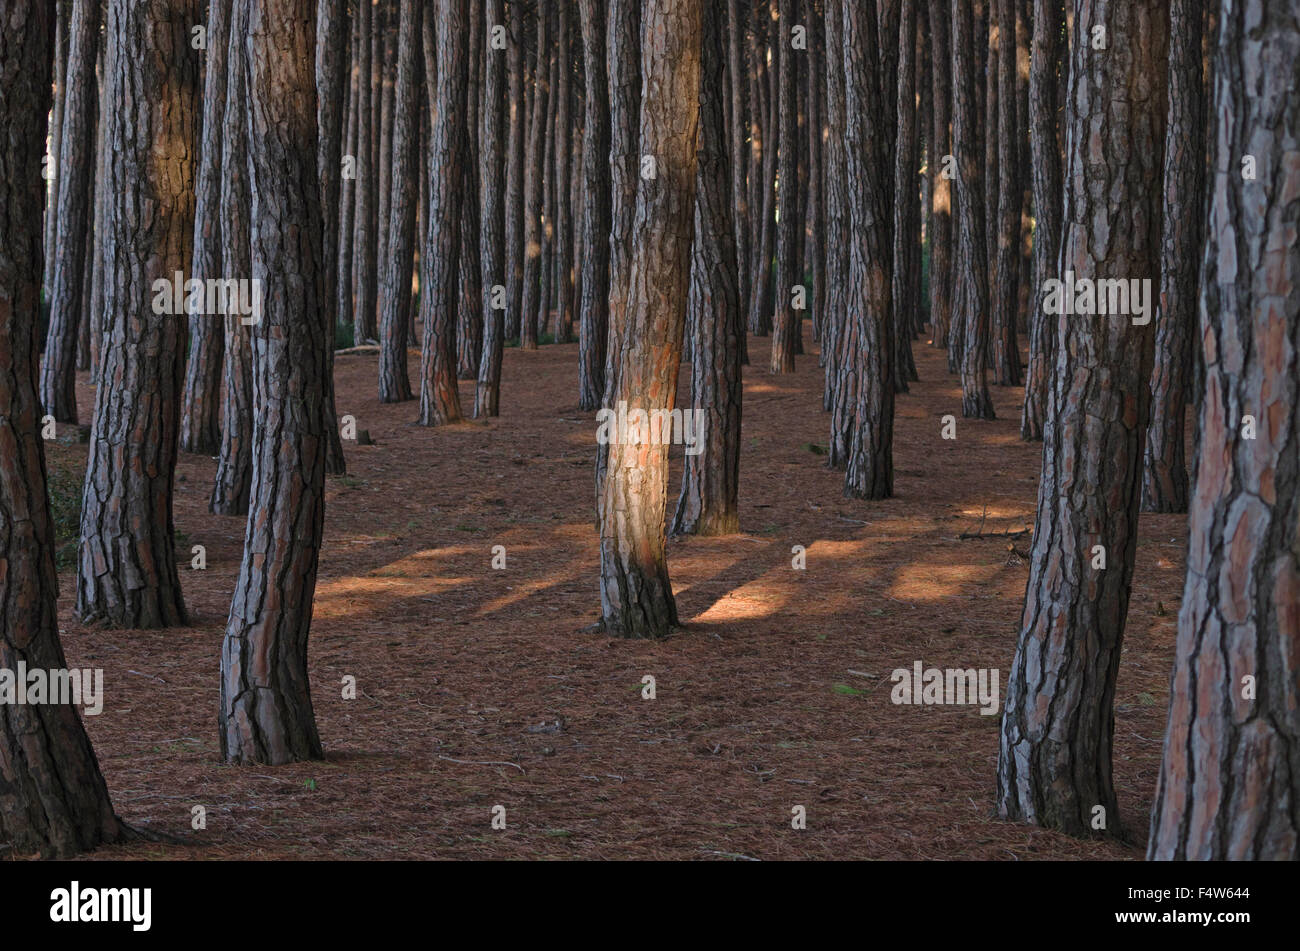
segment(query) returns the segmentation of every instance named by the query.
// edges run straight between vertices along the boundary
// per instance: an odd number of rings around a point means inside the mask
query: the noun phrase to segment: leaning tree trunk
[[[1077,835],[1121,833],[1111,770],[1113,700],[1136,550],[1143,441],[1149,394],[1152,332],[1126,315],[1074,314],[1056,320],[1057,354],[1047,418],[1033,551],[1017,650],[1008,679],[998,771],[998,813]],[[1148,279],[1159,267],[1160,175],[1164,138],[1168,11],[1166,0],[1076,0],[1069,98],[1063,269],[1082,281]],[[1092,48],[1092,30],[1105,28],[1107,49],[1101,57]]]
[[[848,317],[855,323],[857,341],[853,352],[840,351],[842,360],[855,362],[857,379],[852,435],[848,442],[844,495],[865,500],[892,497],[893,481],[892,446],[895,393],[892,368],[893,340],[891,289],[893,164],[889,159],[884,100],[873,54],[880,51],[880,39],[873,13],[855,0],[843,0],[841,50],[845,84],[846,137],[846,175],[850,222]]]
[[[389,179],[391,194],[388,203],[389,219],[385,226],[388,234],[386,254],[382,260],[383,276],[380,291],[380,322],[379,399],[381,403],[402,402],[413,398],[407,367],[406,322],[412,294],[411,279],[418,179],[423,169],[415,150],[420,107],[415,58],[422,39],[421,18],[424,4],[419,0],[401,0],[400,21],[397,44],[397,69],[392,137],[392,171]]]
[[[691,351],[693,366],[690,406],[704,418],[699,453],[684,455],[682,486],[670,534],[726,535],[739,531],[739,465],[741,441],[742,376],[738,339],[745,326],[739,297],[728,160],[729,138],[723,116],[723,98],[726,94],[724,20],[718,4],[704,4],[702,32],[699,138],[695,204],[695,240],[692,248],[688,327],[693,336]]]
[[[341,475],[347,470],[337,420],[333,375],[333,336],[340,320],[339,299],[339,235],[341,172],[341,140],[344,115],[348,102],[345,79],[349,65],[347,59],[349,21],[346,3],[336,4],[331,0],[317,0],[315,78],[317,90],[318,168],[320,178],[324,233],[323,244],[324,304],[328,311],[330,341],[325,381],[327,389],[325,404],[327,440],[326,473]]]
[[[190,277],[197,280],[222,279],[222,235],[220,225],[221,160],[223,124],[226,93],[231,0],[212,0],[208,7],[207,44],[198,178],[195,187],[196,196],[194,246]],[[189,352],[182,405],[180,450],[215,456],[221,441],[220,415],[224,336],[221,323],[210,314],[201,313],[189,316]]]
[[[469,22],[468,0],[437,0],[437,114],[429,146],[431,164],[428,207],[428,221],[421,258],[421,315],[423,333],[419,424],[429,426],[455,422],[461,418],[454,352],[458,295],[458,268],[461,171],[466,139],[467,49]]]
[[[186,615],[176,566],[172,504],[183,372],[183,315],[156,312],[172,293],[172,283],[191,261],[199,83],[197,62],[189,47],[190,28],[200,21],[197,0],[113,0],[109,8],[106,36],[112,54],[110,67],[112,96],[104,105],[112,120],[107,142],[111,153],[108,258],[105,262],[105,337],[89,449],[81,519],[76,614],[84,621],[97,621],[121,628],[155,628],[185,624]],[[154,281],[166,282],[160,294]]]
[[[0,571],[0,669],[60,670],[67,667],[58,635],[58,580],[54,558],[54,530],[45,487],[46,471],[39,419],[45,414],[37,394],[38,324],[43,263],[41,214],[45,181],[40,173],[50,99],[54,14],[50,3],[13,0],[6,5],[4,21],[13,34],[0,41],[0,98],[6,107],[0,114],[0,203],[0,277],[0,362],[5,368],[0,393],[0,525],[4,526],[4,571]],[[0,704],[0,837],[15,856],[66,857],[124,837],[126,830],[115,815],[93,750],[74,705],[46,704]]]
[[[481,247],[481,281],[483,337],[476,390],[474,415],[477,419],[499,414],[499,388],[504,339],[504,308],[496,305],[494,288],[505,288],[509,285],[505,247],[505,206],[503,199],[506,112],[508,108],[506,80],[507,52],[487,44],[484,49],[485,62],[485,89],[483,105],[483,135],[480,153],[482,190]],[[503,23],[503,0],[484,0],[485,21],[476,27],[487,31]],[[511,37],[507,42],[513,44],[518,41]]]
[[[995,0],[997,25],[999,33],[997,114],[998,126],[996,134],[998,157],[996,253],[992,301],[992,344],[995,381],[1000,385],[1017,386],[1023,382],[1016,326],[1019,297],[1020,259],[1020,224],[1023,196],[1019,173],[1019,139],[1015,52],[1015,8],[1017,0]]]
[[[621,337],[612,403],[635,411],[670,410],[674,402],[684,333],[695,200],[696,138],[699,115],[701,32],[701,5],[695,0],[646,0],[642,12],[641,68],[647,94],[641,108],[640,141],[643,152],[656,158],[656,176],[642,181],[638,190],[626,295],[625,330]],[[607,632],[626,637],[666,636],[679,619],[666,565],[664,525],[668,472],[668,446],[658,439],[618,439],[616,432],[607,445],[608,466],[603,488],[600,532],[602,625]]]
[[[795,342],[799,327],[798,315],[791,300],[795,284],[802,284],[802,269],[797,254],[797,233],[802,224],[797,213],[799,191],[796,182],[798,164],[797,137],[797,70],[791,32],[795,23],[794,0],[779,0],[779,15],[776,27],[777,42],[774,56],[779,90],[778,103],[778,169],[779,187],[776,277],[770,372],[776,374],[795,372]]]
[[[254,432],[254,489],[240,570],[222,647],[219,725],[223,760],[228,762],[276,764],[323,757],[309,690],[307,647],[324,514],[325,414],[320,410],[326,397],[324,378],[332,336],[324,294],[321,202],[316,164],[316,96],[313,71],[314,0],[235,0],[249,4],[247,38],[250,174],[253,276],[267,287],[264,313],[253,334],[254,392],[257,411]]]
[[[1029,91],[1031,162],[1035,221],[1033,239],[1033,291],[1029,321],[1029,353],[1021,427],[1021,439],[1041,440],[1046,420],[1050,368],[1054,362],[1055,324],[1044,308],[1049,279],[1056,273],[1061,239],[1061,207],[1063,188],[1060,133],[1057,112],[1058,70],[1068,74],[1068,63],[1062,60],[1068,48],[1063,29],[1063,0],[1035,0]]]
[[[927,165],[931,180],[930,192],[929,275],[929,293],[932,345],[947,350],[952,307],[952,191],[945,160],[951,154],[950,126],[952,79],[948,41],[950,10],[947,0],[928,0],[932,65],[931,81],[932,120],[927,148]]]
[[[1190,549],[1179,624],[1162,766],[1151,820],[1148,859],[1295,860],[1300,857],[1300,775],[1300,684],[1296,680],[1295,653],[1300,637],[1300,284],[1300,247],[1296,226],[1300,108],[1293,79],[1300,56],[1300,27],[1287,5],[1241,8],[1223,5],[1214,74],[1217,145],[1212,180],[1217,184],[1208,222],[1199,328],[1205,343],[1205,384],[1201,404],[1201,446],[1189,519]],[[1259,429],[1252,440],[1242,434],[1242,417],[1254,416]],[[1244,155],[1255,158],[1254,178],[1242,176]],[[1195,17],[1175,22],[1188,33],[1199,32]],[[1191,16],[1196,4],[1174,3],[1173,12]]]
[[[952,333],[961,332],[960,363],[964,417],[993,419],[995,415],[987,384],[988,288],[985,205],[976,128],[978,112],[975,91],[975,80],[972,0],[952,0],[952,64],[954,85],[952,138],[957,171],[956,188],[958,207],[957,244],[954,272],[954,304]]]
[[[608,238],[610,231],[610,117],[605,45],[605,9],[601,0],[580,0],[586,88],[582,170],[584,180],[582,286],[579,320],[579,407],[584,410],[594,410],[599,406],[603,395],[609,309],[610,275],[610,250]]]
[[[83,304],[88,272],[86,249],[91,209],[96,122],[97,82],[95,72],[101,9],[101,0],[76,0],[72,9],[64,102],[57,169],[58,183],[49,319],[40,391],[45,411],[59,422],[77,423],[75,380],[79,327],[88,318]]]
[[[1155,333],[1150,423],[1146,439],[1143,482],[1143,511],[1172,513],[1187,511],[1189,490],[1184,444],[1187,392],[1191,368],[1199,260],[1204,231],[1203,202],[1205,171],[1205,95],[1202,65],[1203,0],[1172,0],[1170,8],[1170,58],[1168,124],[1164,171],[1164,221],[1160,268],[1160,304]]]
[[[220,200],[223,272],[235,279],[252,278],[250,187],[248,177],[248,67],[246,47],[249,8],[247,0],[237,0],[232,8],[227,67],[226,100],[223,118]],[[248,514],[253,477],[254,402],[251,334],[255,329],[245,324],[239,315],[224,315],[224,344],[221,445],[208,509],[215,514],[241,516]]]

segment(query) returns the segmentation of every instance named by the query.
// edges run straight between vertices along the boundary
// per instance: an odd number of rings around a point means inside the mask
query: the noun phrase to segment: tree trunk
[[[468,0],[438,0],[437,43],[437,114],[429,148],[431,165],[429,200],[429,218],[421,260],[421,318],[423,326],[420,409],[419,424],[429,426],[453,422],[461,418],[453,345],[455,340],[458,291],[459,222],[461,211],[460,188],[466,135],[467,53],[469,22]]]
[[[1037,440],[1042,438],[1046,417],[1050,369],[1055,359],[1055,322],[1044,310],[1048,279],[1063,277],[1058,272],[1061,226],[1063,183],[1061,160],[1061,138],[1057,112],[1058,70],[1068,74],[1068,63],[1063,56],[1068,50],[1063,29],[1062,0],[1035,0],[1030,76],[1030,133],[1035,220],[1033,242],[1034,293],[1029,321],[1030,343],[1021,426],[1021,439]]]
[[[728,95],[725,73],[726,54],[725,22],[718,4],[704,4],[702,30],[699,134],[695,205],[695,240],[692,248],[688,327],[694,337],[691,348],[693,367],[690,406],[703,416],[702,437],[696,453],[684,453],[682,485],[670,534],[726,535],[739,531],[738,506],[742,392],[738,339],[745,326],[739,298],[728,161],[729,132],[723,117],[723,97]]]
[[[226,762],[277,764],[324,757],[312,710],[307,663],[307,646],[324,515],[325,415],[319,410],[326,396],[324,377],[332,334],[324,294],[321,202],[316,162],[316,100],[313,61],[315,6],[312,0],[236,0],[250,5],[247,33],[250,173],[253,275],[268,288],[262,320],[253,333],[255,399],[258,407],[254,431],[256,477],[241,566],[222,647],[220,726],[222,757]]]
[[[0,43],[0,161],[6,173],[0,181],[0,323],[0,361],[6,366],[0,391],[0,524],[5,525],[4,568],[0,573],[0,668],[13,671],[22,663],[30,669],[59,670],[67,667],[58,635],[58,580],[54,558],[54,530],[45,487],[46,469],[39,419],[45,414],[37,394],[38,328],[42,274],[42,200],[46,182],[41,173],[45,126],[51,98],[51,49],[55,24],[53,3],[12,0],[5,8],[6,28],[22,41]],[[70,704],[0,704],[0,841],[6,842],[13,856],[67,857],[122,838],[128,832],[114,814],[105,782],[76,708]]]
[[[521,350],[535,350],[537,346],[539,298],[542,269],[541,253],[542,237],[542,191],[544,178],[545,154],[544,144],[549,90],[549,68],[552,54],[549,34],[550,4],[545,0],[538,0],[536,59],[533,81],[532,111],[527,149],[524,222],[524,263],[519,346]]]
[[[509,104],[506,100],[507,60],[516,55],[488,45],[484,52],[486,60],[483,133],[481,152],[482,210],[481,251],[483,342],[477,382],[474,414],[477,419],[495,416],[499,414],[499,388],[504,336],[505,309],[494,306],[495,288],[508,286],[505,246],[505,205],[503,201],[505,121]],[[486,21],[478,25],[490,33],[495,26],[504,25],[503,0],[484,0]],[[516,36],[507,40],[513,46],[520,42]]]
[[[416,52],[422,45],[421,19],[423,4],[414,0],[401,0],[399,33],[397,43],[397,69],[392,140],[391,196],[388,203],[389,219],[387,226],[389,237],[380,296],[380,324],[379,399],[381,403],[395,403],[413,398],[407,370],[406,321],[410,305],[414,234],[419,170],[421,166],[415,151],[420,104],[416,83]]]
[[[555,343],[567,343],[570,339],[574,307],[573,254],[573,223],[569,189],[571,182],[571,74],[572,0],[559,3],[558,24],[558,73],[556,89],[556,197],[554,243],[556,259],[557,282],[554,292],[556,303]]]
[[[604,390],[604,369],[610,308],[610,246],[608,238],[611,228],[610,183],[610,122],[608,77],[606,61],[604,4],[598,0],[582,0],[580,6],[586,82],[585,117],[583,145],[583,172],[584,180],[582,290],[579,324],[579,407],[584,410],[594,410],[600,405]]]
[[[795,372],[795,339],[798,332],[798,315],[791,302],[795,284],[802,285],[802,271],[797,252],[797,234],[803,223],[797,212],[799,191],[797,184],[797,69],[791,34],[795,21],[795,0],[779,0],[779,17],[775,27],[777,41],[774,49],[779,87],[779,131],[778,164],[779,187],[776,283],[770,372],[775,374]]]
[[[337,418],[333,372],[334,334],[339,322],[339,235],[342,128],[347,101],[345,79],[347,67],[347,48],[349,29],[347,4],[334,4],[331,0],[317,0],[315,80],[317,89],[318,171],[320,176],[324,234],[322,248],[323,258],[324,303],[328,313],[329,340],[325,378],[326,390],[326,473],[338,475],[345,473],[346,467]]]
[[[856,379],[848,370],[840,355],[846,336],[854,337],[852,321],[848,320],[846,286],[848,275],[848,231],[849,217],[845,176],[846,158],[844,147],[845,116],[842,47],[842,0],[827,0],[824,20],[825,40],[826,124],[825,181],[827,233],[826,252],[827,311],[821,343],[825,366],[824,408],[833,413],[828,459],[831,466],[841,466],[847,456],[847,441],[851,433],[851,414],[847,410],[856,399],[854,394],[844,392],[845,385]]]
[[[899,0],[898,58],[896,100],[897,134],[893,172],[893,261],[892,284],[894,351],[893,383],[897,392],[908,392],[908,382],[919,380],[912,349],[912,329],[919,319],[916,313],[920,305],[912,265],[913,251],[920,239],[920,222],[918,110],[916,103],[917,70],[916,61],[916,0]]]
[[[957,253],[954,269],[954,312],[952,333],[961,331],[960,362],[964,417],[990,419],[996,418],[987,385],[988,283],[985,208],[979,151],[976,138],[977,108],[975,92],[976,80],[973,59],[973,13],[971,0],[952,0],[953,124],[952,137],[957,169],[956,189],[958,206]]]
[[[524,163],[527,126],[525,87],[525,52],[526,40],[523,13],[523,0],[509,0],[510,17],[508,70],[510,95],[506,168],[506,209],[505,228],[507,283],[507,304],[504,333],[507,339],[517,339],[520,333],[524,266]]]
[[[1122,834],[1111,772],[1114,693],[1136,553],[1142,454],[1152,353],[1150,328],[1134,324],[1129,315],[1073,314],[1056,319],[1057,359],[1051,386],[1032,556],[1017,651],[1008,680],[998,772],[998,814],[1024,820],[1079,836]],[[1168,6],[1163,0],[1076,0],[1069,99],[1063,267],[1079,280],[1148,278],[1159,267],[1160,173],[1165,130]],[[1106,52],[1092,50],[1093,30],[1105,28]]]
[[[1189,490],[1184,444],[1188,384],[1191,373],[1193,333],[1196,318],[1198,269],[1204,230],[1202,214],[1205,173],[1205,95],[1202,65],[1203,0],[1172,0],[1170,8],[1171,26],[1168,121],[1165,155],[1163,226],[1160,266],[1160,304],[1155,333],[1150,424],[1147,430],[1143,482],[1143,511],[1187,512]]]
[[[781,17],[772,15],[760,17],[759,23],[767,22],[767,29],[756,33],[758,81],[767,96],[763,109],[764,121],[763,136],[764,148],[758,200],[754,205],[760,216],[755,225],[757,236],[751,279],[752,295],[749,304],[748,328],[750,333],[765,337],[772,332],[773,288],[772,262],[776,249],[775,205],[776,199],[775,179],[778,173],[777,162],[779,154],[779,81],[780,77]],[[767,0],[760,0],[759,8],[764,11],[768,6]],[[764,53],[770,53],[771,61],[768,66]],[[771,0],[773,8],[778,0]]]
[[[249,180],[248,100],[249,90],[247,48],[249,0],[235,0],[232,10],[222,145],[220,205],[224,273],[234,278],[252,278],[251,243],[251,201]],[[242,516],[248,514],[253,481],[254,400],[251,334],[255,331],[236,315],[224,317],[225,354],[223,374],[221,446],[208,509],[216,515]]]
[[[55,260],[54,250],[57,239],[57,221],[58,193],[60,184],[59,169],[68,62],[69,58],[71,17],[73,0],[58,0],[55,31],[53,104],[52,111],[47,111],[49,144],[46,159],[52,166],[42,166],[42,173],[50,176],[42,212],[43,220],[43,242],[44,254],[42,284],[42,303],[47,307],[52,295],[53,271]]]
[[[382,282],[387,266],[391,237],[391,219],[394,101],[395,94],[400,0],[379,0],[374,11],[381,55],[379,66],[379,148],[376,245],[377,249],[377,281]],[[382,290],[377,287],[377,319],[382,307]]]
[[[951,155],[950,121],[953,83],[950,69],[949,30],[950,8],[946,0],[928,0],[929,37],[931,60],[931,124],[928,131],[927,164],[930,179],[929,282],[929,306],[932,346],[947,350],[952,307],[952,183],[946,172],[946,158]],[[957,369],[950,362],[949,371]]]
[[[462,168],[462,207],[458,277],[460,297],[458,311],[456,348],[459,380],[475,380],[480,362],[483,330],[483,316],[481,308],[480,215],[479,155],[480,131],[480,71],[484,33],[474,25],[483,23],[482,0],[472,0],[470,10],[469,55],[467,77],[467,125],[466,148]]]
[[[349,55],[347,66],[349,95],[346,127],[340,162],[341,176],[339,206],[336,318],[339,326],[352,326],[354,318],[353,278],[354,264],[355,225],[357,204],[356,172],[357,168],[360,82],[358,73],[359,45],[359,17],[353,17],[349,25]],[[327,5],[331,0],[321,0]]]
[[[165,281],[164,302],[172,295],[172,283],[191,261],[194,216],[194,182],[199,98],[198,60],[189,46],[190,28],[201,20],[195,0],[111,1],[107,25],[113,97],[104,104],[111,119],[111,208],[109,215],[111,261],[106,261],[105,310],[108,316],[90,441],[81,519],[76,612],[79,618],[121,628],[159,628],[187,623],[176,565],[172,503],[183,372],[183,314],[159,312],[155,281]],[[142,218],[139,208],[148,205],[151,214]]]
[[[79,324],[89,318],[84,312],[84,286],[87,279],[86,241],[91,214],[97,87],[95,64],[99,39],[101,0],[76,0],[72,9],[63,111],[59,140],[57,205],[49,306],[49,320],[40,390],[45,411],[60,422],[77,423],[75,380]]]
[[[1201,403],[1201,441],[1190,514],[1186,587],[1180,611],[1167,731],[1148,844],[1148,858],[1171,860],[1296,860],[1300,855],[1300,783],[1295,765],[1300,761],[1300,691],[1293,662],[1300,633],[1300,362],[1300,253],[1295,224],[1295,197],[1300,191],[1295,135],[1300,119],[1294,84],[1295,65],[1300,59],[1300,29],[1288,5],[1263,5],[1254,9],[1223,4],[1214,70],[1216,140],[1199,328],[1205,343],[1205,386]],[[1174,3],[1172,10],[1176,67],[1170,73],[1175,85],[1190,79],[1185,41],[1200,31],[1194,3]],[[1254,440],[1243,437],[1242,418],[1249,415],[1259,422]],[[1242,176],[1244,155],[1255,157],[1255,178]]]
[[[693,0],[646,0],[642,13],[641,68],[648,94],[641,107],[640,144],[645,153],[656,158],[656,176],[642,181],[638,192],[627,286],[626,332],[621,335],[613,403],[634,411],[669,410],[674,402],[684,332],[695,200],[696,140],[700,105],[701,5]],[[620,439],[615,431],[608,443],[608,475],[604,482],[601,512],[601,592],[603,627],[609,633],[627,637],[662,637],[677,623],[677,610],[666,566],[664,525],[668,471],[668,446],[661,440]]]
[[[358,345],[374,339],[377,335],[375,318],[377,301],[376,194],[377,187],[373,143],[379,117],[374,114],[373,52],[372,3],[362,0],[358,5],[358,135],[356,165],[354,236],[354,309],[353,313],[354,343]]]
[[[731,106],[730,138],[732,198],[739,301],[744,308],[750,299],[752,276],[750,269],[750,219],[748,175],[749,171],[748,152],[745,141],[751,118],[747,93],[748,77],[745,34],[747,19],[742,12],[742,0],[727,0],[728,77]],[[742,327],[738,341],[744,361],[745,333]]]
[[[1019,138],[1015,52],[1016,0],[995,0],[997,27],[999,35],[997,116],[998,122],[996,140],[998,156],[997,224],[994,290],[992,297],[992,338],[995,381],[1000,385],[1017,386],[1023,383],[1016,326],[1019,301],[1020,255],[1020,230],[1023,193],[1019,176]]]
[[[196,196],[194,246],[190,277],[197,280],[222,279],[222,236],[220,224],[221,148],[227,79],[227,56],[231,10],[230,0],[211,0],[208,9],[201,140]],[[182,406],[180,451],[216,456],[221,442],[221,382],[224,348],[223,324],[217,315],[202,313],[189,316],[189,349]]]

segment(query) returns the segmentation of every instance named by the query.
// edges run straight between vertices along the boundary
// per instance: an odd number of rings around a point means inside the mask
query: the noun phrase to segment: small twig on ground
[[[511,762],[503,761],[466,761],[439,755],[438,759],[444,760],[463,765],[492,766],[509,766],[519,770],[522,774],[526,774],[523,767]]]

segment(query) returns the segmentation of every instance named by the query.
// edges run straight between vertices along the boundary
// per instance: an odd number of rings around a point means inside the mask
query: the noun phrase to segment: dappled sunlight
[[[996,565],[950,564],[909,564],[901,567],[894,582],[888,590],[889,596],[908,601],[934,602],[963,595],[970,585],[988,585],[996,579],[1000,567]]]

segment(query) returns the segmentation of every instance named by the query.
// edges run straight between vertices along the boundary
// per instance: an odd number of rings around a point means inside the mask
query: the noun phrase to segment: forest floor
[[[811,351],[791,376],[769,376],[767,338],[752,338],[744,382],[741,535],[671,540],[667,554],[683,629],[662,642],[624,641],[583,630],[598,619],[598,540],[592,524],[595,415],[576,409],[577,345],[505,351],[500,419],[430,429],[414,425],[417,405],[378,403],[374,355],[341,355],[336,364],[337,407],[373,436],[375,446],[346,445],[348,475],[328,478],[325,534],[310,645],[311,690],[326,760],[277,768],[222,765],[216,728],[220,645],[241,554],[245,520],[207,513],[215,459],[182,454],[176,489],[177,556],[193,626],[163,631],[112,631],[81,626],[72,617],[73,576],[61,572],[60,621],[70,665],[104,668],[104,711],[86,720],[116,807],[127,823],[179,836],[180,844],[139,843],[101,849],[102,858],[253,858],[920,859],[1141,858],[1160,759],[1178,607],[1184,579],[1185,516],[1144,516],[1115,709],[1114,770],[1121,820],[1133,841],[1084,841],[993,818],[1000,716],[982,716],[977,706],[897,706],[890,700],[895,667],[997,668],[1004,695],[1029,567],[997,537],[961,540],[960,532],[1017,530],[1033,525],[1041,446],[1018,439],[1020,388],[994,388],[997,421],[961,420],[960,391],[940,352],[918,341],[919,381],[897,402],[895,499],[867,503],[842,497],[843,473],[825,468],[828,416],[821,408],[823,376]],[[52,445],[52,461],[84,468],[85,446]],[[93,396],[83,373],[78,389],[83,424],[92,416]],[[940,439],[941,416],[957,415],[957,440]],[[679,491],[680,449],[674,449],[669,512]],[[194,544],[206,546],[207,569],[189,570]],[[494,545],[506,547],[506,570],[490,568]],[[805,806],[807,829],[791,829],[792,808]],[[791,568],[795,545],[806,546],[806,570]],[[645,674],[656,678],[656,699],[641,699]],[[206,829],[192,830],[192,807],[206,809]],[[356,677],[357,699],[343,699],[343,678]],[[506,807],[506,829],[491,828],[496,805]],[[461,403],[472,408],[472,384],[465,382]]]

